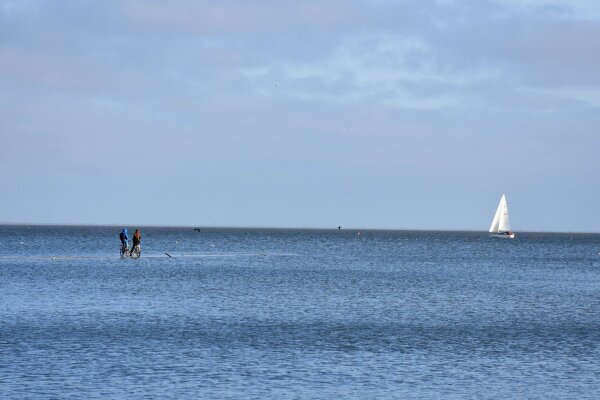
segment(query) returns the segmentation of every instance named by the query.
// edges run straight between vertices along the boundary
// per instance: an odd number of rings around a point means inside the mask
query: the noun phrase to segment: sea
[[[122,227],[70,226],[0,226],[0,399],[467,399],[600,399],[600,234],[518,232],[515,240],[491,238],[484,232],[198,228],[141,227],[142,253],[139,259],[120,259],[118,235]]]

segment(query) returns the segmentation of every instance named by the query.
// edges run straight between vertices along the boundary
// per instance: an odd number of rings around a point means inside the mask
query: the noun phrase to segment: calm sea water
[[[286,399],[321,398],[600,398],[600,235],[521,233],[516,240],[489,239],[485,233],[458,232],[365,231],[359,237],[356,231],[233,229],[143,228],[142,259],[134,260],[118,258],[118,227],[22,227],[0,226],[0,398],[263,398]]]

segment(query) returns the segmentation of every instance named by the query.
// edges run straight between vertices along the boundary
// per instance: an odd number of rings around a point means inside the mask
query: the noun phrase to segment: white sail
[[[510,230],[510,223],[508,213],[508,209],[506,199],[504,193],[501,199],[502,209],[500,217],[498,231],[501,232],[509,232]]]
[[[494,233],[498,232],[499,225],[501,212],[502,212],[502,199],[501,199],[490,227],[489,230],[490,233]]]
[[[490,233],[501,233],[510,231],[510,222],[509,220],[507,202],[504,193],[501,198],[493,220],[489,230]]]

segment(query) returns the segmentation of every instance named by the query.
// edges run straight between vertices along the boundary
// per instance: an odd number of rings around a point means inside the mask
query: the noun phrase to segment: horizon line
[[[48,227],[52,226],[65,227],[122,227],[125,225],[132,225],[147,228],[188,228],[211,229],[237,229],[241,230],[245,229],[256,230],[262,229],[283,230],[312,230],[335,231],[339,230],[362,231],[411,231],[434,232],[474,232],[489,233],[487,229],[483,230],[475,229],[426,228],[407,228],[355,227],[351,226],[338,228],[337,226],[333,227],[304,227],[292,226],[288,227],[276,226],[240,226],[218,225],[176,225],[154,224],[124,224],[108,223],[104,224],[84,223],[20,223],[0,222],[0,226],[44,226]],[[544,230],[519,230],[514,233],[547,233],[570,234],[600,234],[600,232],[588,231],[566,231]]]

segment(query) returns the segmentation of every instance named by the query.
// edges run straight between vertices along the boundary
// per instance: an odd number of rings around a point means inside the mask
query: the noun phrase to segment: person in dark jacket
[[[127,246],[129,238],[128,237],[128,233],[126,228],[121,231],[120,235],[119,235],[122,246]]]
[[[130,256],[131,256],[135,247],[141,244],[141,233],[139,229],[136,229],[133,236],[133,243],[132,248],[130,252]]]

